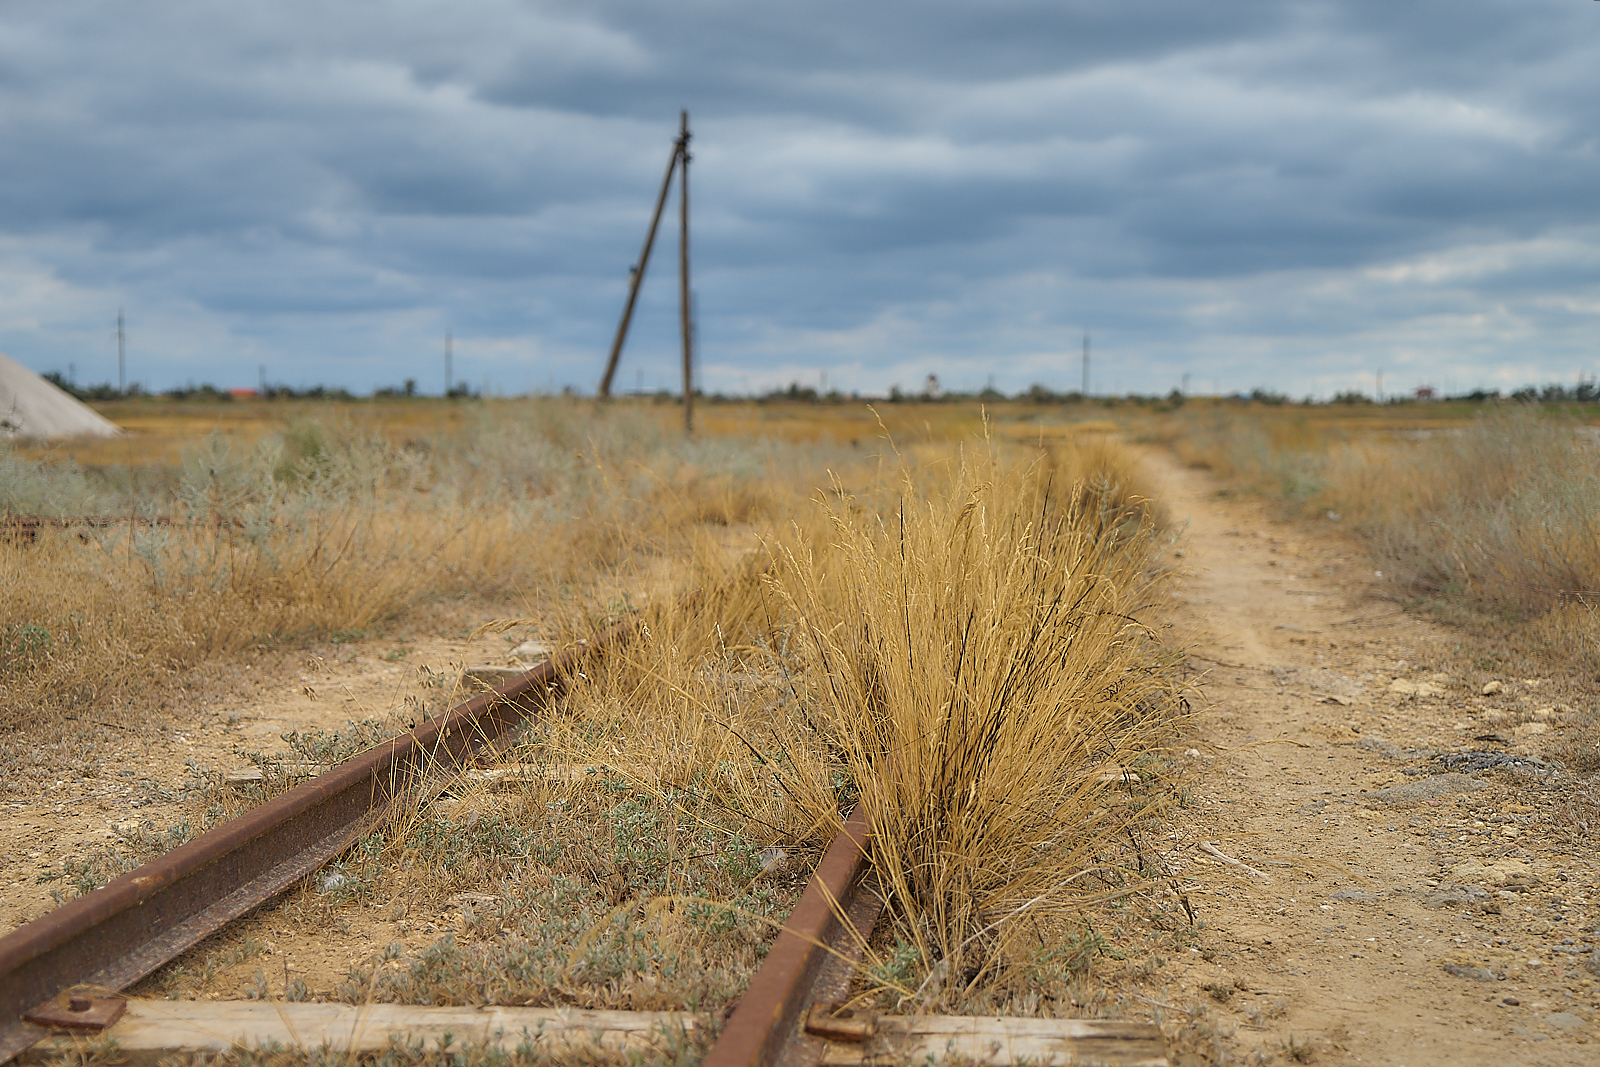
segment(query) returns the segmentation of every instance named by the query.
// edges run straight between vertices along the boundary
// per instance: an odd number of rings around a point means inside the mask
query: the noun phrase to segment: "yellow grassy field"
[[[127,432],[122,438],[74,440],[57,444],[23,443],[21,454],[41,462],[74,462],[82,466],[143,468],[177,464],[204,439],[215,436],[244,447],[254,445],[301,424],[314,423],[343,432],[374,435],[398,446],[408,440],[454,435],[477,421],[560,404],[580,413],[598,409],[591,400],[518,398],[463,401],[386,398],[348,402],[325,400],[170,400],[162,398],[132,398],[92,405]],[[944,442],[981,434],[986,414],[996,433],[1012,440],[1111,429],[1139,415],[1136,408],[1108,410],[1097,406],[1038,405],[1024,402],[809,403],[699,402],[696,408],[696,429],[703,437],[773,438],[791,443],[860,446],[890,436],[903,443]],[[618,398],[606,406],[619,417],[642,422],[670,434],[681,425],[681,406],[645,398]]]
[[[834,477],[849,486],[867,485],[889,467],[948,463],[960,441],[1042,445],[1103,434],[1109,423],[1074,418],[1089,411],[1016,405],[990,414],[977,404],[812,405],[704,403],[695,437],[683,438],[678,406],[631,398],[606,405],[565,398],[487,400],[221,401],[133,398],[101,406],[128,433],[120,438],[0,450],[0,514],[51,517],[158,518],[171,524],[44,530],[36,540],[0,539],[0,650],[6,654],[5,701],[13,715],[69,699],[119,700],[118,694],[251,644],[357,632],[389,624],[439,596],[478,596],[513,587],[535,597],[595,583],[619,568],[679,557],[701,531],[781,521]]]
[[[1278,500],[1293,513],[1339,523],[1366,544],[1393,595],[1428,607],[1450,621],[1484,630],[1533,654],[1600,667],[1600,448],[1593,430],[1594,408],[1502,402],[1302,407],[1204,405],[1167,415],[1145,428],[1149,438],[1167,444],[1190,464],[1212,470],[1235,488]]]
[[[657,564],[695,597],[648,597],[638,639],[573,681],[561,714],[534,731],[522,763],[624,764],[635,779],[608,785],[608,805],[534,791],[512,824],[520,835],[547,826],[563,803],[576,838],[617,835],[616,880],[586,888],[585,909],[629,916],[613,937],[611,918],[566,933],[605,999],[604,968],[642,943],[685,964],[652,995],[704,999],[701,920],[726,904],[738,921],[782,910],[761,878],[764,849],[813,855],[837,828],[841,807],[864,803],[879,825],[873,856],[896,895],[890,955],[874,963],[886,1004],[915,999],[922,1008],[1000,1008],[1012,978],[1035,966],[1038,945],[1085,942],[1083,866],[1104,867],[1112,840],[1178,794],[1151,787],[1136,805],[1105,802],[1129,764],[1152,786],[1160,780],[1160,752],[1182,715],[1175,651],[1163,635],[1165,575],[1153,565],[1154,516],[1099,410],[965,405],[703,405],[700,432],[685,440],[675,407],[638,401],[605,406],[550,399],[453,404],[219,405],[206,409],[143,401],[115,414],[134,431],[123,441],[7,455],[13,514],[160,513],[182,522],[0,542],[0,703],[19,734],[67,707],[101,709],[258,640],[292,641],[404,619],[432,596],[473,597],[516,583],[532,598],[570,603],[568,640],[614,608],[596,602],[608,576]],[[471,885],[454,824],[423,813],[400,836],[395,884]],[[988,977],[943,985],[928,978],[970,963]],[[725,958],[748,968],[758,938],[741,936]],[[532,982],[517,997],[552,995],[509,964],[495,979]]]

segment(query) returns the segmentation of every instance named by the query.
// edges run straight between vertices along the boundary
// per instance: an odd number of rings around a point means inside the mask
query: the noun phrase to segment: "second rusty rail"
[[[0,1063],[29,1047],[50,1032],[24,1019],[26,1013],[76,986],[123,989],[308,875],[392,817],[435,792],[484,757],[523,721],[531,701],[543,699],[582,659],[628,634],[634,624],[625,621],[496,689],[481,694],[220,826],[0,938]]]

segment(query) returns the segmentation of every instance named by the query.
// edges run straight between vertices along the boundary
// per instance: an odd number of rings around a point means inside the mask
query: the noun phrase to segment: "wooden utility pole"
[[[693,330],[691,304],[689,258],[689,163],[691,158],[688,148],[690,138],[687,111],[682,110],[680,120],[680,132],[677,145],[681,168],[680,189],[680,312],[683,352],[684,404],[685,434],[693,434]]]
[[[1089,397],[1090,383],[1090,357],[1089,336],[1086,330],[1083,336],[1082,367],[1082,394],[1085,399]]]
[[[681,166],[680,200],[680,320],[683,344],[685,433],[693,432],[693,312],[689,268],[689,249],[688,144],[691,137],[686,109],[680,114],[680,132],[666,170],[639,261],[630,271],[629,291],[598,393],[600,400],[610,399],[612,385],[635,307],[639,291],[657,233],[674,174]]]

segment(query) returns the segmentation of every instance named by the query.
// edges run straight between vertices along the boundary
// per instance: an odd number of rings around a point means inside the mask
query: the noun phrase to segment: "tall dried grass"
[[[925,483],[906,477],[894,508],[872,512],[845,498],[827,509],[835,537],[827,553],[797,550],[780,579],[810,668],[806,680],[829,722],[876,829],[873,862],[901,910],[903,928],[930,972],[977,983],[995,957],[1009,917],[1063,913],[1077,907],[1078,884],[1107,838],[1125,828],[1126,813],[1100,803],[1120,767],[1148,756],[1172,730],[1181,705],[1159,634],[1162,592],[1147,564],[1152,523],[1119,521],[1131,502],[1102,493],[1097,500],[1082,480],[1058,481],[1038,462],[1006,470],[991,453],[966,453],[948,474]]]
[[[765,550],[732,568],[706,552],[696,597],[649,607],[639,640],[573,684],[567,716],[545,726],[538,744],[555,758],[647,769],[637,784],[672,800],[688,822],[713,822],[753,847],[819,851],[853,803],[865,803],[877,826],[873,860],[894,901],[904,940],[916,946],[919,975],[954,975],[979,983],[1011,932],[1008,916],[1057,917],[1081,907],[1095,852],[1139,815],[1139,807],[1108,803],[1107,790],[1122,788],[1116,768],[1148,764],[1183,710],[1159,633],[1164,592],[1148,563],[1153,516],[1131,491],[1132,463],[1111,444],[1002,456],[983,446],[927,453],[852,494],[837,483],[766,533]],[[959,998],[958,982],[923,996]]]
[[[46,530],[36,542],[0,538],[0,700],[6,724],[71,703],[114,706],[153,680],[246,645],[362,631],[398,619],[439,595],[540,594],[593,582],[624,565],[679,552],[692,528],[746,523],[769,507],[775,490],[819,468],[819,452],[802,446],[711,439],[685,442],[663,416],[531,401],[486,407],[475,419],[443,435],[395,441],[348,424],[300,422],[249,447],[216,435],[190,449],[181,471],[142,479],[123,471],[97,472],[0,451],[0,514],[41,516],[118,515],[168,518],[173,525]]]

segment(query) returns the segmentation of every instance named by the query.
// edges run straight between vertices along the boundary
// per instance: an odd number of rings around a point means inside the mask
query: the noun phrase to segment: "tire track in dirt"
[[[1401,611],[1337,527],[1272,521],[1261,503],[1220,498],[1210,475],[1182,468],[1168,453],[1145,456],[1168,514],[1182,528],[1178,628],[1187,630],[1208,711],[1200,716],[1197,785],[1193,802],[1174,819],[1169,864],[1206,887],[1190,895],[1206,927],[1181,969],[1184,990],[1222,1015],[1235,1054],[1262,1052],[1291,1059],[1398,1064],[1573,1064],[1597,1058],[1600,956],[1593,956],[1600,915],[1596,862],[1554,844],[1562,779],[1493,773],[1467,779],[1423,773],[1437,769],[1427,754],[1486,749],[1536,756],[1560,731],[1493,725],[1538,719],[1544,699],[1588,699],[1577,679],[1509,679],[1476,670],[1465,638]],[[1255,870],[1252,874],[1206,852],[1204,842]],[[1497,728],[1514,743],[1474,741]],[[1500,694],[1480,693],[1490,677],[1503,678]],[[1425,795],[1445,784],[1466,790]]]

